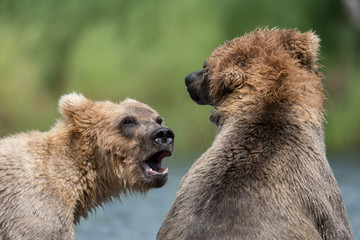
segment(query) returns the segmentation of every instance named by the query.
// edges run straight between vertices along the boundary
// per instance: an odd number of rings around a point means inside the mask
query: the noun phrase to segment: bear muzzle
[[[211,101],[210,101],[208,80],[204,70],[200,70],[202,71],[196,71],[191,73],[186,76],[185,81],[186,86],[192,100],[198,104],[201,105],[210,105]]]
[[[163,158],[171,156],[172,154],[174,142],[174,134],[172,130],[165,127],[161,127],[156,129],[152,132],[150,136],[155,145],[157,150],[148,157],[141,163],[145,173],[145,177],[162,176],[168,176],[168,168],[164,169],[161,164]]]

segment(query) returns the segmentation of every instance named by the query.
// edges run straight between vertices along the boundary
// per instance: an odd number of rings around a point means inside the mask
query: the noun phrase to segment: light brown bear
[[[206,61],[202,70],[189,74],[186,78],[186,85],[192,99],[199,104],[208,104],[215,107],[215,111],[210,118],[218,127],[218,133],[211,147],[197,160],[183,179],[174,202],[158,234],[157,240],[188,239],[219,239],[223,240],[238,239],[250,240],[255,239],[301,239],[314,240],[323,239],[332,240],[353,239],[349,222],[338,186],[325,155],[324,137],[323,130],[324,112],[323,108],[324,100],[321,78],[316,62],[319,46],[319,39],[312,31],[301,33],[296,30],[258,29],[253,32],[227,42],[215,50]]]
[[[161,187],[167,182],[168,170],[161,167],[162,158],[172,155],[174,135],[170,129],[163,126],[163,120],[156,111],[144,104],[131,99],[127,99],[119,104],[108,102],[92,101],[79,94],[74,93],[62,97],[59,102],[59,109],[64,119],[60,120],[50,131],[41,133],[36,131],[14,135],[0,140],[0,239],[6,240],[43,239],[75,239],[74,224],[79,222],[80,217],[87,217],[88,212],[105,202],[128,192],[138,192],[145,193],[148,189]]]

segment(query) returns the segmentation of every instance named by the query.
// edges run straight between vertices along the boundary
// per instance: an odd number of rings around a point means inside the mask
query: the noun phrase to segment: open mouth
[[[145,175],[151,177],[149,176],[159,175],[164,176],[168,175],[168,168],[165,169],[161,167],[162,159],[166,157],[171,156],[172,153],[171,152],[167,150],[163,150],[163,151],[156,152],[156,153],[152,155],[146,160],[142,162],[142,165],[144,169],[145,173]]]

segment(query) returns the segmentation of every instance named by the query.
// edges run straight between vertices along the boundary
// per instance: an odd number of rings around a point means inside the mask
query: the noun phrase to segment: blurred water
[[[158,231],[172,203],[179,185],[180,180],[190,167],[191,163],[180,166],[174,163],[174,159],[165,159],[169,164],[170,179],[166,185],[160,189],[152,190],[145,196],[137,195],[129,196],[126,198],[122,198],[121,203],[118,201],[104,205],[104,209],[99,209],[86,220],[81,220],[80,225],[76,226],[76,240],[96,240],[100,239],[105,240],[148,240],[155,239]],[[337,157],[336,162],[330,162],[341,190],[352,226],[355,240],[360,240],[360,164],[350,160],[345,157]],[[189,159],[196,159],[198,156],[193,156]]]

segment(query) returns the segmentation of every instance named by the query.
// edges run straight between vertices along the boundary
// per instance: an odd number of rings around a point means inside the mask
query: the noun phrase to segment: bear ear
[[[92,105],[92,101],[91,101],[86,98],[81,94],[75,93],[71,93],[62,96],[59,101],[59,111],[61,115],[68,119],[72,119],[76,113],[82,112],[86,109]]]
[[[312,68],[313,69],[316,62],[318,58],[319,45],[320,41],[319,37],[312,31],[304,32],[306,33],[301,33],[293,29],[291,30],[285,30],[284,32],[282,41],[285,49],[291,52],[293,58],[298,59],[300,63],[308,68]]]

